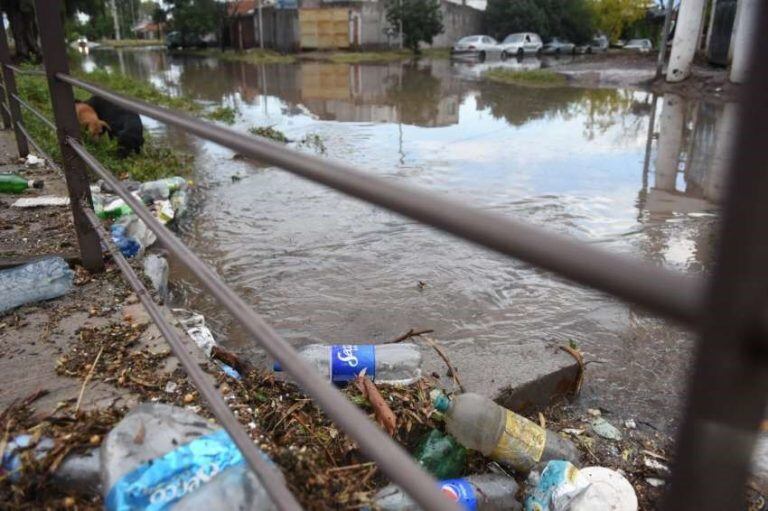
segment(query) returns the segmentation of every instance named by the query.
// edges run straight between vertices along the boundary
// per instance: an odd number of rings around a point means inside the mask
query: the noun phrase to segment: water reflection
[[[240,112],[234,129],[244,130],[253,125],[273,125],[295,140],[314,132],[324,140],[328,156],[361,166],[372,174],[413,185],[669,267],[695,273],[708,271],[723,177],[719,171],[729,141],[729,107],[630,90],[513,87],[478,80],[478,65],[425,60],[415,64],[350,65],[319,62],[262,66],[197,57],[168,56],[161,52],[132,52],[122,55],[124,69],[175,94],[185,94],[211,104],[229,104]],[[391,338],[413,326],[433,326],[458,363],[471,361],[474,353],[516,350],[534,340],[561,343],[574,339],[597,364],[591,365],[584,401],[642,417],[662,427],[670,425],[690,344],[688,335],[631,307],[519,263],[466,245],[418,224],[296,178],[277,169],[232,159],[230,151],[171,132],[168,140],[196,153],[200,186],[193,213],[182,226],[183,237],[290,340],[297,342]],[[218,330],[242,347],[252,344],[190,277],[176,273],[185,282],[176,291],[190,304],[212,318]],[[96,66],[121,66],[118,54],[95,51],[88,57]],[[511,60],[487,65],[545,65],[546,60]],[[233,183],[233,173],[244,178]]]

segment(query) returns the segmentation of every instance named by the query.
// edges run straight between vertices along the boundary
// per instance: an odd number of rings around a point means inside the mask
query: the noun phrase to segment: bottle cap
[[[282,368],[280,362],[276,360],[275,361],[273,365],[273,371],[278,372],[282,372]]]
[[[433,405],[435,409],[441,412],[447,411],[450,406],[450,399],[444,394],[442,392],[436,393],[433,397]]]
[[[45,183],[41,180],[33,180],[32,182],[31,180],[32,187],[40,189],[41,188],[43,188],[44,184]]]

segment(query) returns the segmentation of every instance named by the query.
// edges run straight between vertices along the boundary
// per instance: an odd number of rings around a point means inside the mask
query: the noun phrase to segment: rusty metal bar
[[[288,342],[284,339],[270,326],[212,270],[151,213],[143,203],[125,189],[118,179],[108,170],[76,139],[69,137],[67,142],[79,157],[95,172],[104,179],[157,237],[161,244],[195,275],[208,290],[283,367],[322,408],[325,413],[355,440],[365,454],[378,463],[383,472],[399,485],[426,511],[461,511],[457,504],[445,498],[439,490],[436,481],[422,470],[401,447],[385,434],[361,411],[305,361]]]
[[[4,129],[10,129],[13,127],[10,115],[10,112],[6,105],[5,98],[7,98],[5,85],[0,86],[1,95],[0,93],[0,116],[2,119]]]
[[[26,128],[23,123],[18,123],[18,128],[37,152],[41,156],[46,160],[48,165],[55,170],[61,171],[61,168],[56,164],[52,158],[37,142],[31,135]]]
[[[142,282],[128,262],[114,245],[93,211],[86,209],[84,214],[105,243],[114,260],[131,286],[150,317],[170,346],[173,352],[209,407],[212,412],[224,429],[228,432],[250,466],[256,474],[272,500],[280,510],[293,511],[302,510],[300,506],[286,486],[284,480],[278,470],[269,462],[240,424],[220,394],[207,379],[203,371],[189,353],[176,330],[166,319],[160,308],[154,301]]]
[[[5,94],[5,98],[9,108],[10,120],[14,129],[18,152],[20,158],[26,157],[29,152],[28,145],[26,139],[16,125],[22,120],[19,107],[11,97],[17,93],[15,77],[12,71],[7,66],[10,62],[10,52],[4,24],[0,22],[0,61],[3,65],[2,71]]]
[[[10,95],[18,104],[22,106],[36,117],[48,127],[55,132],[57,128],[55,124],[43,114],[38,110],[25,101],[21,99],[16,93]]]
[[[57,78],[108,100],[117,105],[180,128],[248,156],[275,165],[307,179],[430,225],[482,246],[558,273],[578,283],[592,287],[638,304],[651,311],[688,324],[697,321],[700,306],[700,280],[626,257],[620,256],[565,236],[549,233],[535,227],[409,186],[403,185],[365,173],[345,164],[288,149],[284,145],[249,135],[183,114],[110,92],[103,88],[59,72]]]
[[[24,69],[14,65],[6,63],[4,66],[9,69],[19,74],[37,76],[45,77],[46,75],[45,70],[31,69]]]
[[[63,168],[68,190],[74,225],[84,267],[91,272],[102,271],[104,267],[99,237],[84,215],[83,208],[92,203],[87,172],[83,164],[66,142],[67,137],[80,138],[80,128],[75,112],[73,91],[71,86],[56,79],[56,73],[68,73],[67,53],[61,17],[60,2],[41,0],[35,0],[36,17],[41,40],[41,46],[45,68],[48,74],[48,82],[57,132],[63,163]],[[11,71],[6,68],[7,75],[12,75]],[[11,103],[12,112],[15,103]],[[15,94],[15,90],[8,91]]]
[[[702,318],[682,426],[678,434],[677,453],[670,490],[665,501],[665,509],[679,511],[725,511],[746,509],[745,490],[756,435],[768,403],[768,341],[763,325],[768,294],[768,243],[764,232],[768,221],[768,153],[765,148],[768,136],[768,68],[765,64],[765,56],[768,51],[768,31],[756,30],[750,53],[750,79],[744,86],[740,104],[726,104],[721,122],[733,123],[734,140],[728,163],[728,185],[717,251],[718,255],[708,290],[705,311]],[[768,2],[758,2],[758,13],[752,21],[762,27],[768,25]]]

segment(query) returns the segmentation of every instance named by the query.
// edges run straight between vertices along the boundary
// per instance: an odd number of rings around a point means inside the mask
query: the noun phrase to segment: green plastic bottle
[[[5,193],[21,193],[30,188],[43,188],[43,181],[39,180],[28,180],[15,174],[5,173],[0,173],[0,192]]]

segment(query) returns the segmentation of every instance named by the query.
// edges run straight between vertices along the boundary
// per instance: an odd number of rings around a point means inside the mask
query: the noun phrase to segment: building
[[[165,23],[156,23],[150,20],[146,20],[136,24],[131,28],[135,38],[139,39],[154,40],[162,39],[165,32]]]

